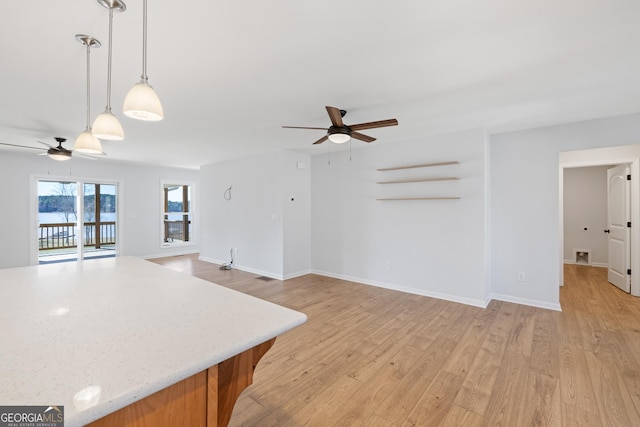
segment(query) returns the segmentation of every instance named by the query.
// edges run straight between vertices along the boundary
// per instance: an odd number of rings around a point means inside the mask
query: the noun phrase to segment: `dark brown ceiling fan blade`
[[[376,128],[391,126],[395,126],[398,125],[398,121],[395,119],[384,120],[364,123],[362,123],[348,126],[352,131],[356,130],[360,130]]]
[[[343,127],[344,125],[342,118],[342,114],[340,110],[341,109],[335,108],[337,107],[326,106],[326,109],[328,113],[333,126],[339,127]]]
[[[0,142],[0,145],[10,146],[15,147],[31,149],[41,150],[45,150],[47,149],[36,147],[26,146],[14,144],[8,143],[4,143]]]
[[[327,128],[311,127],[307,127],[289,126],[281,126],[284,128],[302,129],[322,130],[327,131]]]
[[[324,136],[312,144],[313,145],[320,144],[327,140],[328,139],[328,135],[326,135]]]
[[[371,137],[367,135],[362,134],[358,132],[352,131],[351,133],[351,137],[368,143],[372,142],[376,140],[376,138]]]

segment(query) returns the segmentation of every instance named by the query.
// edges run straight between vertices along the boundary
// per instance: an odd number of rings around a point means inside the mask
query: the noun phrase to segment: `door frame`
[[[632,272],[631,281],[631,295],[640,296],[640,164],[640,145],[627,145],[622,146],[563,152],[559,152],[559,240],[560,244],[559,251],[559,285],[564,286],[564,210],[563,206],[564,192],[564,169],[597,166],[612,166],[624,164],[629,164],[631,178],[631,198],[630,202],[631,214],[631,268]]]
[[[30,265],[38,265],[39,261],[38,252],[39,250],[37,242],[38,238],[38,207],[37,203],[38,195],[38,181],[61,181],[74,182],[83,184],[90,183],[98,183],[103,184],[116,185],[117,191],[116,197],[117,221],[117,235],[116,256],[118,256],[122,253],[124,246],[123,220],[124,204],[124,185],[121,180],[100,178],[90,178],[78,176],[53,175],[39,174],[30,174],[30,180],[29,189],[30,193],[29,202],[30,206],[29,210],[30,228],[29,236],[30,242],[29,246],[30,250]],[[79,192],[79,198],[83,191],[83,187]],[[83,259],[82,255],[79,255],[79,262]],[[82,215],[81,211],[78,215]]]

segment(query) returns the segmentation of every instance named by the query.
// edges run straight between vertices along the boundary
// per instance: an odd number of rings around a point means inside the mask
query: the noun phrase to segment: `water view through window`
[[[183,244],[191,242],[193,239],[192,232],[193,223],[192,218],[192,190],[191,185],[175,184],[169,184],[163,183],[163,204],[162,221],[163,225],[162,234],[162,245],[166,246]]]
[[[116,255],[117,247],[117,184],[79,182],[51,181],[41,180],[38,183],[38,262],[42,264]]]

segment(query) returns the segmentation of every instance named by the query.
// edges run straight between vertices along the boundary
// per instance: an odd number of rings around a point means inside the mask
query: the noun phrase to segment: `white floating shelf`
[[[377,182],[377,184],[391,184],[406,183],[427,182],[438,181],[455,180],[459,180],[459,178],[457,177],[438,177],[436,178],[429,178],[411,179],[403,180],[385,181]]]
[[[375,200],[384,201],[390,201],[411,200],[453,200],[460,199],[460,197],[418,197],[414,198],[380,198]]]
[[[401,166],[396,167],[384,168],[376,169],[379,171],[384,171],[399,170],[416,168],[420,168],[440,166],[459,164],[459,162],[457,161],[449,161],[447,162],[441,162],[425,164],[421,164]]]

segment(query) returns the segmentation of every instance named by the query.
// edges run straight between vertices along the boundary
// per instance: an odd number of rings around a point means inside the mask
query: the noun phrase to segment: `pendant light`
[[[87,78],[87,109],[86,126],[85,131],[81,133],[75,141],[74,150],[81,152],[93,154],[102,154],[102,147],[100,141],[91,133],[90,120],[90,51],[91,47],[100,47],[101,43],[96,39],[90,36],[81,34],[77,34],[75,37],[77,41],[86,46]]]
[[[126,6],[121,0],[98,0],[98,3],[109,10],[109,30],[108,53],[107,91],[107,104],[104,112],[97,116],[92,127],[92,133],[95,137],[106,140],[124,140],[124,133],[122,127],[117,118],[111,111],[111,81],[112,59],[112,44],[113,14],[114,10],[120,12],[126,11]]]
[[[162,106],[159,99],[154,90],[148,83],[147,68],[147,0],[143,0],[143,68],[140,82],[134,85],[127,95],[124,102],[123,113],[127,116],[135,119],[147,121],[157,121],[162,120],[164,115]]]

